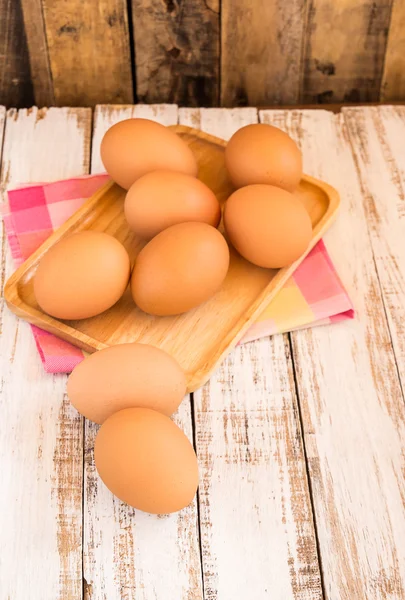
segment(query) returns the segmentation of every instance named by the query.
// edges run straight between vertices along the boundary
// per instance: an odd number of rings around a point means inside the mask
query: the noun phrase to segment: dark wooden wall
[[[190,106],[231,106],[311,103],[368,102],[405,100],[405,0],[48,0],[0,0],[0,103],[7,106],[56,105],[92,106],[97,103],[167,102]]]

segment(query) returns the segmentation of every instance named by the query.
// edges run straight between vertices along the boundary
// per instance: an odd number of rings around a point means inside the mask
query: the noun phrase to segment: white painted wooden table
[[[343,197],[341,215],[324,240],[357,308],[357,320],[250,343],[233,352],[205,387],[184,401],[175,419],[195,442],[202,477],[197,501],[181,513],[162,518],[143,514],[118,502],[99,481],[93,462],[94,425],[84,421],[69,405],[65,395],[65,376],[47,375],[42,368],[29,327],[1,305],[0,492],[0,600],[321,600],[405,599],[405,194],[405,107],[350,108],[337,115],[326,111],[261,111],[254,109],[179,109],[175,106],[127,106],[90,109],[9,110],[0,112],[0,130],[4,130],[1,176],[2,192],[20,182],[52,180],[100,170],[99,144],[104,131],[115,121],[131,116],[150,117],[166,124],[184,123],[227,139],[239,126],[260,120],[283,127],[299,142],[304,154],[305,171],[336,186]],[[14,270],[4,236],[2,246],[2,283]]]

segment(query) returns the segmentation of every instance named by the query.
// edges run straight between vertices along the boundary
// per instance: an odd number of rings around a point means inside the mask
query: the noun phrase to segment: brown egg
[[[50,248],[41,260],[34,277],[34,293],[39,306],[48,314],[61,319],[81,319],[94,316],[106,310],[116,303],[125,291],[130,277],[130,259],[125,249],[117,239],[104,233],[92,231],[84,231],[65,238]]]
[[[75,367],[67,382],[67,393],[72,404],[83,416],[99,424],[103,423],[110,415],[125,408],[140,407],[153,409],[169,416],[176,411],[186,392],[186,384],[185,375],[176,360],[161,349],[149,345],[134,343],[126,343],[106,348],[89,356]]]
[[[205,223],[192,222],[174,225],[158,234],[142,249],[137,258],[131,279],[131,289],[134,302],[145,312],[159,316],[179,314],[191,309],[207,300],[216,293],[222,284],[229,268],[229,250],[225,239],[217,229]]]
[[[309,215],[301,201],[290,193],[280,188],[266,185],[251,185],[238,190],[231,195],[226,202],[224,212],[224,224],[231,243],[242,256],[254,264],[265,268],[279,268],[289,265],[299,258],[307,249],[312,236],[312,225]]]
[[[168,227],[175,224],[189,221],[204,222],[217,228],[221,215],[221,209],[215,194],[203,183],[194,177],[184,174],[167,171],[155,171],[140,178],[130,187],[125,200],[125,215],[129,225],[133,231],[143,238],[149,239]]]
[[[156,122],[146,119],[134,118],[118,122],[107,131],[102,139],[100,151],[103,164],[105,168],[114,181],[125,189],[129,189],[132,184],[140,177],[152,171],[164,169],[196,176],[198,168],[194,155],[185,142],[171,130]]]
[[[154,514],[177,512],[192,502],[198,486],[198,468],[197,459],[193,448],[185,434],[166,416],[153,410],[141,408],[131,408],[115,413],[107,419],[101,427],[96,438],[94,451],[96,467],[101,478],[110,491],[121,500],[138,509]]]
[[[277,186],[292,192],[297,187],[302,175],[302,155],[296,143],[282,130],[267,124],[251,124],[240,129],[230,138],[225,151],[225,163],[231,181],[237,188],[253,184],[267,184]]]

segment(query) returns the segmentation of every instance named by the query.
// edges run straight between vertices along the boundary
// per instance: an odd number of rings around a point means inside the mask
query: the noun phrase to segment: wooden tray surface
[[[9,308],[20,317],[90,352],[123,342],[142,342],[160,347],[176,358],[187,373],[189,391],[195,390],[207,381],[211,373],[230,351],[295,270],[305,255],[289,267],[278,270],[263,269],[248,263],[231,248],[230,268],[223,286],[215,296],[202,305],[182,315],[169,317],[155,317],[145,314],[135,306],[128,289],[119,302],[106,312],[92,318],[75,321],[61,321],[42,312],[35,299],[33,291],[33,275],[42,256],[53,244],[75,232],[89,229],[106,232],[120,240],[129,252],[133,264],[138,253],[145,243],[130,231],[124,218],[123,207],[125,191],[111,181],[97,192],[25,262],[10,278],[6,284],[4,294]],[[234,189],[227,179],[224,163],[224,148],[227,142],[197,130],[183,126],[173,126],[174,130],[186,141],[196,155],[199,166],[199,178],[209,186],[222,204]],[[313,225],[313,238],[307,252],[319,241],[336,216],[339,200],[338,192],[326,183],[305,175],[296,193],[310,214]]]

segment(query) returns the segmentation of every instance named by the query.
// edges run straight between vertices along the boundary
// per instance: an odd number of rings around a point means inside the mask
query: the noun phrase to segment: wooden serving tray
[[[291,266],[278,270],[272,270],[256,267],[242,258],[232,248],[230,268],[223,286],[215,296],[195,309],[179,316],[156,317],[145,314],[135,306],[128,289],[119,302],[106,312],[88,319],[73,321],[61,321],[42,312],[35,299],[33,291],[33,277],[40,259],[49,248],[63,238],[75,232],[89,229],[106,232],[121,241],[129,252],[132,264],[144,243],[129,230],[124,217],[123,206],[126,191],[109,181],[96,193],[25,262],[7,281],[4,292],[8,307],[18,316],[90,352],[123,342],[140,342],[158,346],[176,358],[187,374],[189,392],[195,390],[207,381],[211,373],[237,343],[255,319],[268,304],[304,258],[304,255]],[[183,138],[196,155],[199,166],[199,178],[213,190],[222,204],[233,190],[227,178],[224,163],[224,148],[227,142],[197,130],[183,126],[173,126],[174,130]],[[313,237],[308,252],[319,240],[333,221],[339,205],[338,192],[328,184],[305,175],[296,193],[310,214],[313,225]]]

